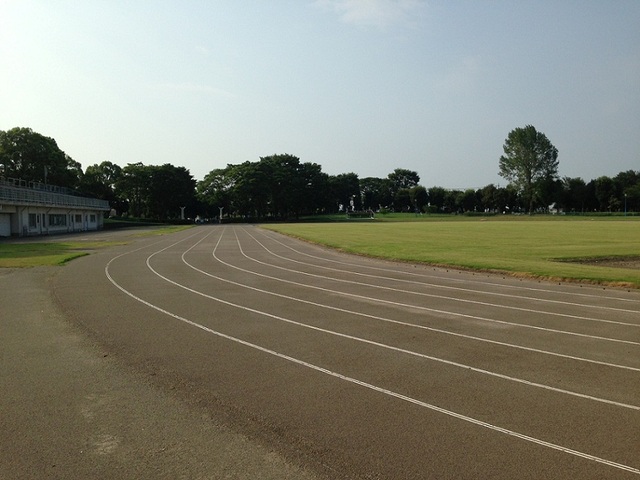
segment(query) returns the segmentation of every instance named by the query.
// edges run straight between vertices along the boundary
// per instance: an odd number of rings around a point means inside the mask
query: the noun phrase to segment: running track
[[[62,307],[93,336],[134,367],[148,373],[155,383],[210,412],[212,417],[229,423],[331,478],[520,478],[640,479],[640,293],[571,284],[543,283],[387,262],[344,255],[251,226],[205,226],[166,236],[142,238],[133,243],[97,253],[68,265],[55,279],[55,293]]]

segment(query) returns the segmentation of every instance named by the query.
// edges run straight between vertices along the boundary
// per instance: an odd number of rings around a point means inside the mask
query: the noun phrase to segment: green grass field
[[[0,244],[0,267],[5,268],[20,268],[40,266],[48,266],[61,265],[73,259],[89,254],[90,251],[94,249],[112,245],[106,242],[66,242],[46,243],[30,243]]]
[[[406,215],[404,220],[398,215],[387,218],[379,218],[373,221],[359,221],[335,223],[304,223],[265,225],[266,228],[352,253],[402,261],[459,267],[468,269],[499,271],[517,275],[630,286],[640,289],[640,269],[604,266],[607,262],[602,261],[597,265],[567,261],[572,260],[625,258],[640,261],[640,219],[636,217],[515,217],[467,217],[459,216],[437,217]]]
[[[21,243],[0,243],[0,268],[24,268],[40,266],[53,266],[62,265],[71,260],[88,254],[94,250],[111,246],[124,244],[120,242],[90,241],[62,242],[36,241]],[[145,231],[134,234],[138,236],[163,235],[193,227],[189,225],[181,225],[177,226],[154,226]]]
[[[640,288],[640,271],[637,267],[640,260],[640,218],[636,217],[485,217],[391,215],[371,221],[319,223],[270,224],[263,227],[352,253],[403,261],[480,270],[499,271],[517,275],[552,279],[575,280]],[[109,242],[37,242],[31,243],[0,244],[0,267],[29,267],[47,265],[61,265],[73,259],[114,244]],[[568,260],[629,258],[636,259],[636,268],[607,267],[607,262],[601,262],[597,265],[573,262]],[[142,235],[165,234],[188,227],[182,226],[150,229]]]

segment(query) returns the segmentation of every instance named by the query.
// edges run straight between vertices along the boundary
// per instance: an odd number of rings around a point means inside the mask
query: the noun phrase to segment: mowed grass
[[[23,243],[0,243],[0,268],[26,268],[40,266],[57,266],[62,265],[76,258],[90,254],[94,250],[117,245],[124,245],[126,241],[67,241],[61,242],[39,241],[35,240]],[[137,232],[134,236],[164,235],[184,230],[193,226],[189,225],[179,225],[177,226],[155,226],[143,231]]]
[[[89,254],[91,250],[107,247],[116,244],[112,242],[41,242],[36,243],[0,244],[0,268],[23,268],[41,266],[52,266],[61,265],[73,259]]]
[[[576,219],[555,217],[485,218],[451,217],[441,220],[427,219],[419,222],[413,215],[407,222],[391,221],[351,222],[320,224],[291,224],[269,225],[264,227],[351,253],[402,261],[457,267],[468,269],[498,271],[516,275],[553,279],[573,280],[640,287],[640,269],[611,267],[569,262],[578,259],[630,258],[640,259],[640,219],[634,218],[603,219],[595,218]]]

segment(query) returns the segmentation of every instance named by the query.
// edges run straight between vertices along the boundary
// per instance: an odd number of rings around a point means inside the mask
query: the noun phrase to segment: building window
[[[82,222],[82,215],[80,214],[76,214],[75,217],[75,223],[77,224],[81,224]]]
[[[67,222],[67,218],[66,214],[50,214],[49,217],[49,225],[52,227],[66,226]]]
[[[28,216],[29,226],[30,229],[34,229],[37,228],[37,223],[38,215],[34,213],[30,213]]]
[[[91,214],[90,217],[90,223],[96,223],[96,216],[95,214]]]

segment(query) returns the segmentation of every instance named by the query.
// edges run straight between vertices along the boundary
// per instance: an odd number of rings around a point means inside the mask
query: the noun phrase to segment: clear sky
[[[167,163],[186,167],[198,181],[211,170],[284,152],[321,165],[325,173],[385,177],[396,168],[416,170],[425,187],[478,188],[491,183],[506,185],[497,172],[503,143],[511,129],[532,124],[559,149],[559,175],[589,179],[640,168],[640,0],[425,0],[82,0],[0,0],[0,131],[23,126],[55,139],[61,149],[85,167],[107,160],[123,166],[135,162],[157,165]]]

